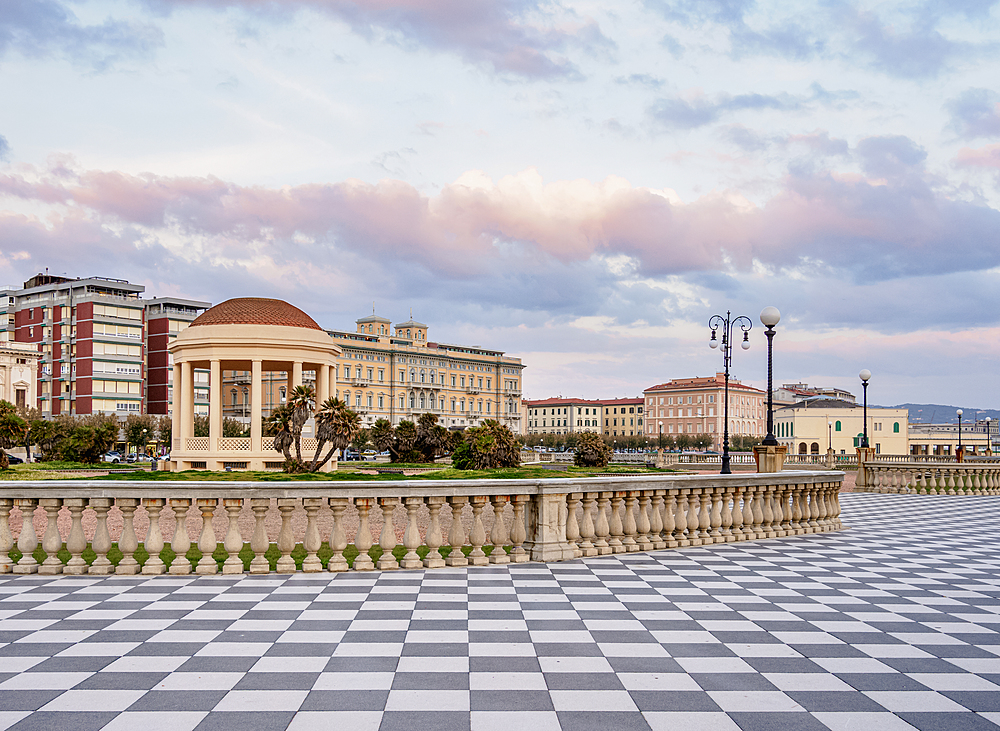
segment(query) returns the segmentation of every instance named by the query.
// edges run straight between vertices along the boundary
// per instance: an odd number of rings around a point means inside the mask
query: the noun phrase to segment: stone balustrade
[[[854,488],[858,491],[886,493],[939,494],[958,495],[1000,495],[1000,464],[989,462],[958,463],[954,462],[931,463],[919,461],[907,462],[868,461],[863,465],[866,473],[865,485]]]
[[[696,476],[653,475],[622,478],[511,480],[262,483],[258,482],[216,482],[22,481],[0,485],[0,573],[83,574],[239,574],[248,569],[253,574],[272,571],[266,555],[272,548],[264,523],[275,506],[280,516],[276,569],[281,574],[298,570],[293,553],[298,549],[302,572],[387,570],[568,560],[573,558],[789,536],[841,529],[839,495],[843,472],[799,472],[792,473]],[[16,563],[10,558],[14,542],[9,519],[13,509],[28,517],[41,508],[47,521],[41,543],[45,556],[40,563],[34,555],[40,543],[33,520],[23,520],[15,542],[20,556]],[[114,566],[108,520],[111,509],[120,511],[121,532],[116,545],[121,558]],[[174,520],[169,567],[161,557],[167,542],[160,520],[169,514]],[[138,560],[137,510],[145,513],[144,564]],[[399,505],[406,511],[401,552],[393,515]],[[370,521],[378,510],[383,524],[377,541],[373,538]],[[196,537],[187,530],[191,514],[201,519]],[[252,514],[252,531],[239,520],[246,507]],[[194,539],[202,556],[192,564],[188,557]],[[225,517],[227,529],[218,534],[212,518]],[[306,520],[296,531],[292,515],[304,511]],[[376,544],[383,550],[376,562],[368,552]],[[68,512],[68,530],[61,530],[59,516]],[[83,556],[89,549],[97,555],[88,563]],[[65,561],[57,555],[63,549],[70,555]],[[321,511],[327,526],[321,534]]]

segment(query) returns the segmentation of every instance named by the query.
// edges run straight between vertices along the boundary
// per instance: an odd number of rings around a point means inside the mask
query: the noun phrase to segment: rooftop
[[[190,326],[234,324],[269,325],[299,327],[318,330],[323,330],[311,317],[298,308],[282,300],[264,298],[247,297],[230,299],[212,307],[203,313],[192,322]]]

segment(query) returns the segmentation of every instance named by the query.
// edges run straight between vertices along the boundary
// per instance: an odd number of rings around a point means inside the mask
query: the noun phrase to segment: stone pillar
[[[262,384],[262,361],[253,359],[251,366],[251,451],[257,451],[262,449],[262,412],[261,408],[263,391]]]
[[[179,449],[181,444],[181,425],[182,421],[180,407],[181,398],[180,394],[181,378],[181,367],[179,363],[173,364],[173,377],[170,408],[172,425],[170,450]]]
[[[780,445],[759,445],[754,448],[754,454],[757,465],[757,473],[773,473],[782,471],[788,446]]]
[[[316,380],[317,386],[317,405],[321,404],[329,398],[331,393],[330,386],[330,365],[320,365],[317,370],[317,376]]]
[[[531,560],[536,561],[548,562],[574,558],[573,549],[567,544],[564,525],[560,519],[560,513],[564,508],[566,500],[566,494],[543,494],[534,495],[535,506],[531,550]],[[563,530],[559,530],[562,524]]]
[[[875,449],[872,447],[865,448],[859,447],[856,448],[858,463],[856,482],[856,487],[867,487],[869,484],[869,474],[865,464],[873,459],[875,455]]]
[[[180,388],[174,387],[174,398],[176,403],[179,397],[181,417],[180,431],[181,439],[181,450],[187,450],[187,439],[194,436],[193,423],[194,414],[193,393],[193,371],[191,362],[181,362],[181,371]],[[175,402],[175,412],[178,406]]]
[[[293,364],[289,394],[296,387],[302,385],[302,375],[303,365],[301,361],[295,361]]]
[[[223,421],[222,408],[222,386],[221,363],[218,359],[212,359],[210,363],[209,419],[210,423],[210,437],[209,448],[212,453],[217,452],[219,448],[219,440],[222,436],[222,425]]]

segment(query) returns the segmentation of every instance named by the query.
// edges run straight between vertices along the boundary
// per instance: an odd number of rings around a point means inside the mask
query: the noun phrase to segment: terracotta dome
[[[200,315],[192,322],[190,326],[234,324],[271,325],[297,327],[318,330],[323,330],[311,317],[298,308],[282,300],[265,298],[247,297],[230,299],[212,307]]]

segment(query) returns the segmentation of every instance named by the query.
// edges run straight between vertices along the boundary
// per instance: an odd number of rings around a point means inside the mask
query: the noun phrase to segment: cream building
[[[35,407],[36,378],[38,369],[38,362],[41,356],[34,344],[15,342],[7,339],[6,332],[0,335],[0,400],[4,400],[22,409]]]
[[[854,454],[864,427],[863,406],[837,399],[815,398],[774,410],[775,436],[781,444],[788,447],[787,454],[825,454],[830,447],[837,454]],[[868,436],[870,446],[876,450],[876,454],[903,455],[908,454],[908,413],[907,409],[868,407]]]
[[[551,398],[541,400],[525,401],[527,434],[565,434],[585,432],[601,433],[601,423],[603,402],[598,400]]]
[[[724,373],[716,373],[714,377],[677,379],[646,389],[644,393],[646,406],[645,419],[646,437],[652,439],[662,435],[691,434],[710,434],[713,438],[713,449],[722,449],[725,382]],[[743,384],[730,377],[729,386],[729,436],[746,435],[763,438],[766,434],[766,392]]]
[[[645,402],[643,398],[623,398],[619,399],[603,400],[601,403],[604,409],[603,432],[604,436],[644,436],[643,421],[644,417],[643,412]]]
[[[453,430],[462,430],[492,418],[506,425],[516,434],[522,431],[521,391],[523,366],[519,358],[507,356],[501,351],[472,346],[446,344],[429,340],[429,326],[411,319],[393,326],[391,320],[374,314],[356,320],[356,331],[326,330],[340,350],[333,372],[339,384],[334,394],[362,416],[363,426],[369,427],[383,417],[396,426],[402,420],[416,421],[423,412],[438,415],[439,424]],[[253,410],[249,404],[249,371],[235,371],[224,374],[225,415],[245,421]],[[286,400],[288,391],[287,372],[264,373],[262,409],[265,414]],[[303,373],[303,383],[312,383],[313,373]]]
[[[308,372],[315,384],[317,403],[323,402],[337,390],[337,360],[343,350],[304,312],[281,300],[257,298],[236,298],[216,305],[199,316],[168,345],[173,364],[172,445],[171,470],[198,469],[282,469],[283,455],[274,449],[272,438],[263,436],[263,375],[266,371],[290,373],[289,388],[303,384]],[[250,372],[250,435],[246,437],[223,437],[222,374],[225,369]],[[195,371],[205,368],[209,373],[209,437],[194,437],[195,395]],[[309,426],[304,430],[303,451],[311,456],[316,446]],[[336,469],[334,459],[324,469]]]
[[[959,432],[957,424],[911,424],[908,429],[909,443],[909,454],[916,455],[954,456],[957,452]],[[970,424],[965,421],[962,426],[961,442],[966,454],[984,455],[988,445],[987,422],[981,421]],[[990,431],[996,434],[996,424],[990,422]]]

